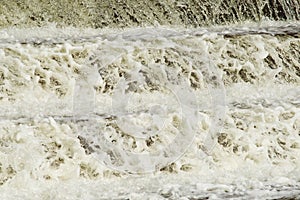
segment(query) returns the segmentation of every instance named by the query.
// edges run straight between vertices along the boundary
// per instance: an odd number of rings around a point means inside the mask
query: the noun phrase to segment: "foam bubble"
[[[184,30],[176,35],[176,31],[162,31],[154,37],[150,30],[146,38],[137,30],[132,29],[130,34],[115,33],[82,39],[53,42],[43,42],[1,43],[0,86],[0,106],[1,112],[0,135],[0,164],[1,168],[0,179],[6,194],[12,193],[9,188],[24,188],[28,190],[32,186],[48,188],[47,192],[61,188],[55,182],[75,186],[87,181],[83,188],[94,191],[98,191],[92,180],[108,182],[116,177],[128,177],[125,168],[141,172],[150,165],[154,176],[161,177],[166,174],[188,179],[189,183],[201,180],[227,184],[233,183],[249,189],[249,180],[256,182],[269,180],[282,184],[299,180],[300,123],[299,118],[299,56],[298,52],[299,38],[288,35],[226,35],[208,31],[199,35]],[[184,153],[179,159],[168,160],[167,165],[157,165],[157,159],[145,159],[141,162],[135,157],[125,160],[121,159],[131,154],[151,153],[160,158],[158,153],[169,144],[182,145],[189,148],[169,149],[171,157]],[[212,127],[220,126],[218,112],[222,110],[224,101],[221,80],[225,84],[227,104],[224,124],[221,129]],[[47,196],[45,191],[31,191],[33,193]],[[185,134],[189,135],[191,129],[193,136],[184,140]],[[231,190],[220,186],[217,190]],[[183,140],[176,140],[178,135],[182,136]],[[106,167],[100,160],[107,160]],[[217,70],[212,70],[211,66],[218,66]],[[195,115],[196,123],[190,115]],[[120,96],[128,101],[119,100]],[[181,88],[190,88],[186,92]],[[143,130],[147,130],[147,134],[142,134]],[[192,112],[197,107],[198,113]]]

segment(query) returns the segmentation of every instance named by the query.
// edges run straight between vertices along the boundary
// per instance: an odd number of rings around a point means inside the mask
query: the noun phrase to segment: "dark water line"
[[[184,36],[200,36],[212,34],[215,34],[226,37],[236,37],[246,35],[259,35],[282,36],[290,36],[298,38],[300,37],[300,23],[294,23],[294,24],[267,26],[263,27],[242,27],[244,26],[237,27],[231,26],[233,27],[223,26],[225,27],[208,28],[186,29],[179,31],[169,29],[161,27],[159,28],[142,28],[140,33],[135,30],[133,36],[131,30],[127,31],[126,30],[111,34],[100,34],[88,36],[74,37],[66,36],[62,37],[44,38],[34,38],[20,40],[14,39],[0,39],[0,45],[10,44],[14,44],[16,43],[24,45],[28,44],[36,46],[45,45],[52,45],[63,44],[67,42],[71,43],[92,42],[98,40],[107,40],[112,41],[116,38],[122,37],[125,40],[131,41],[146,40],[151,40],[157,37],[163,37],[168,38]]]

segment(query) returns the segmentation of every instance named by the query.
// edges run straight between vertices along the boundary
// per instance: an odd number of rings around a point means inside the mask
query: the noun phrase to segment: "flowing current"
[[[185,29],[160,27],[154,28],[129,28],[122,31],[66,28],[62,29],[51,27],[31,29],[7,29],[0,32],[0,191],[2,199],[63,199],[67,197],[73,199],[204,199],[299,198],[300,194],[300,30],[299,24],[267,23],[261,26]]]

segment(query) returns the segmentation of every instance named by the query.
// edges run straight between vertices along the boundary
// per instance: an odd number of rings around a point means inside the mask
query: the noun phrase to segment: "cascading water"
[[[108,29],[98,29],[58,28],[52,24],[41,28],[7,28],[0,31],[0,193],[1,199],[139,199],[143,198],[158,199],[201,199],[298,198],[300,193],[300,48],[299,1],[278,1],[230,2],[225,1],[201,2],[191,1],[184,3],[178,1],[161,3],[140,3],[115,1],[108,9],[103,1],[84,7],[97,14],[95,18],[81,16],[88,27],[108,27],[113,28],[138,24],[144,21],[146,26],[157,23],[165,25],[182,25],[173,27],[161,26],[153,28],[132,27],[124,30]],[[76,19],[57,21],[58,26],[77,23]],[[72,4],[75,13],[81,13],[80,5]],[[34,22],[43,25],[36,10]],[[153,9],[147,19],[141,12]],[[260,21],[266,18],[288,22]],[[4,9],[9,9],[16,5],[12,3]],[[247,20],[248,26],[240,25]],[[7,24],[12,19],[7,15]],[[200,28],[203,24],[211,27]],[[33,22],[28,19],[28,27]],[[222,24],[227,26],[212,26]]]
[[[253,22],[261,23],[262,20],[270,20],[274,21],[291,20],[295,21],[300,19],[300,5],[299,0],[247,0],[243,1],[221,0],[203,0],[199,1],[195,0],[182,1],[178,0],[162,1],[155,0],[146,2],[133,0],[129,1],[116,0],[108,1],[99,1],[81,0],[80,2],[58,1],[54,3],[47,3],[37,0],[17,2],[12,2],[7,0],[2,2],[0,9],[0,13],[4,13],[0,20],[0,26],[3,27],[17,26],[22,27],[43,26],[50,22],[54,22],[61,27],[67,26],[97,28],[123,28],[141,26],[165,25],[174,27],[177,26],[194,27],[223,25],[227,25],[235,23],[242,24]]]

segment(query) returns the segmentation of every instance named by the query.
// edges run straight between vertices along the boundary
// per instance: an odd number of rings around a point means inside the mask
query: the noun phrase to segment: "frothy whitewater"
[[[153,28],[134,28],[122,30],[105,30],[45,27],[30,29],[4,29],[0,33],[0,199],[211,199],[261,199],[300,198],[300,53],[299,24],[267,23],[261,26],[186,29],[159,27]]]

